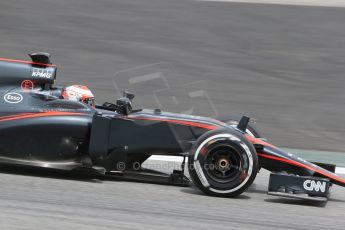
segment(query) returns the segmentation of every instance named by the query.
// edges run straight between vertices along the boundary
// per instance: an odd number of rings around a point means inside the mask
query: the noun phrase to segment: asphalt
[[[334,187],[330,200],[326,203],[318,203],[277,198],[266,195],[268,176],[268,172],[262,171],[251,188],[236,199],[219,198],[206,196],[193,187],[180,187],[109,180],[105,181],[91,178],[40,170],[26,170],[2,169],[0,200],[0,228],[4,230],[21,229],[145,229],[303,229],[343,229],[345,223],[344,216],[345,192],[338,187]],[[151,161],[149,167],[168,168],[177,167],[176,164]]]
[[[282,147],[322,150],[344,151],[345,83],[345,8],[204,2],[181,0],[59,0],[31,1],[18,0],[14,1],[0,1],[0,56],[21,59],[31,52],[42,51],[50,52],[53,56],[52,60],[59,66],[58,85],[85,84],[93,88],[98,101],[114,101],[124,88],[137,93],[136,107],[161,107],[166,110],[212,116],[232,114],[246,114],[255,118],[262,133],[273,143]],[[76,178],[56,173],[15,171],[2,168],[0,192],[0,229],[163,229],[189,228],[194,229],[317,229],[344,229],[345,192],[336,186],[332,193],[332,199],[325,205],[271,198],[266,195],[268,173],[260,174],[252,188],[237,199],[225,199],[204,196],[192,188],[187,188],[115,181],[104,181],[87,178]]]

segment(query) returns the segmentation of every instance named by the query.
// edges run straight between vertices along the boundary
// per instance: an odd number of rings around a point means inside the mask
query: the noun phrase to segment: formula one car
[[[32,61],[23,61],[0,58],[0,163],[25,165],[67,170],[84,169],[126,179],[139,179],[179,185],[189,185],[189,180],[183,173],[187,165],[191,179],[200,190],[209,195],[229,197],[237,196],[246,190],[253,182],[260,167],[271,171],[268,193],[279,196],[326,201],[332,184],[345,186],[345,180],[334,173],[335,165],[308,162],[264,141],[248,117],[214,119],[203,117],[163,112],[159,109],[132,109],[134,94],[127,92],[114,103],[95,104],[87,87],[76,86],[83,95],[78,99],[78,93],[68,91],[64,88],[54,86],[57,68],[50,60],[50,55],[46,53],[35,53],[30,55]],[[140,168],[134,166],[140,165],[152,155],[165,155],[180,156],[184,159],[181,165],[181,170],[174,170],[170,175]],[[72,96],[78,100],[68,100]],[[189,162],[185,166],[187,157]]]

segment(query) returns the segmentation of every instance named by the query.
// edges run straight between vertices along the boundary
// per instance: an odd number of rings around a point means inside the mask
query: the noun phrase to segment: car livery
[[[67,100],[62,97],[62,87],[54,86],[57,67],[50,62],[50,55],[45,53],[30,54],[32,61],[23,61],[0,58],[0,162],[12,164],[54,168],[64,170],[83,169],[120,178],[141,180],[180,185],[188,185],[190,181],[184,174],[185,167],[188,168],[191,179],[199,189],[209,195],[235,197],[245,191],[253,182],[260,168],[264,168],[271,171],[268,194],[277,196],[326,201],[329,195],[329,188],[334,184],[345,186],[345,179],[334,173],[335,165],[308,162],[265,141],[247,117],[232,117],[215,119],[211,118],[164,112],[159,109],[152,110],[131,108],[134,94],[127,92],[114,103],[92,106],[80,102]],[[184,159],[181,165],[181,170],[175,170],[170,175],[133,166],[140,165],[152,155],[163,155],[180,156]]]

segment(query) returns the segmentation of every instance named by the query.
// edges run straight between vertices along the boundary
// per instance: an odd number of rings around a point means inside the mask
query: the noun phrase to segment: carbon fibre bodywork
[[[334,173],[282,150],[277,147],[262,140],[249,135],[237,128],[215,119],[195,116],[162,112],[158,110],[140,110],[125,116],[113,111],[104,110],[102,107],[94,108],[79,102],[67,101],[60,97],[60,88],[53,87],[56,75],[56,65],[0,59],[0,162],[63,169],[71,169],[83,167],[90,168],[104,168],[106,172],[117,170],[116,163],[124,160],[128,162],[137,161],[142,164],[149,156],[157,154],[162,155],[187,156],[195,141],[202,135],[211,130],[226,128],[235,130],[245,136],[255,147],[259,160],[259,166],[274,172],[284,172],[301,176],[316,176],[327,178],[334,183],[345,187],[345,180]]]

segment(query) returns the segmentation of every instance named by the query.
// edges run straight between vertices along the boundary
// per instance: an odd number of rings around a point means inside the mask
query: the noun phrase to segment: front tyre
[[[256,152],[253,145],[240,133],[231,129],[222,129],[220,130],[210,131],[201,136],[195,143],[189,154],[188,163],[188,167],[190,175],[194,183],[200,190],[209,195],[228,197],[234,197],[239,195],[247,189],[251,185],[255,178],[258,170],[258,160]]]

